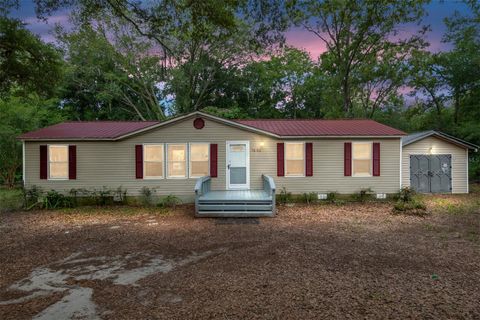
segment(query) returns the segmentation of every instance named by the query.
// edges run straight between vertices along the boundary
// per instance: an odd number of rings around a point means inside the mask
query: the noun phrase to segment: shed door
[[[451,155],[410,155],[410,184],[412,188],[418,192],[425,193],[447,193],[451,192]]]

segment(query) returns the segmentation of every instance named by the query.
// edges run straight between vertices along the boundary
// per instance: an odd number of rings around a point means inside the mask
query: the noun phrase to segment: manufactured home
[[[174,195],[186,202],[196,202],[196,216],[269,216],[275,213],[275,195],[284,190],[293,194],[314,193],[321,197],[330,192],[350,194],[369,188],[379,197],[398,192],[402,186],[411,186],[421,192],[445,192],[468,193],[468,152],[478,148],[464,141],[436,132],[411,137],[399,130],[371,120],[288,120],[284,119],[264,120],[229,120],[200,112],[194,112],[164,122],[150,121],[113,121],[67,122],[23,134],[18,138],[23,141],[24,157],[23,176],[26,189],[36,185],[44,190],[54,190],[65,193],[72,189],[126,188],[129,196],[139,195],[143,187],[155,189],[158,196]]]

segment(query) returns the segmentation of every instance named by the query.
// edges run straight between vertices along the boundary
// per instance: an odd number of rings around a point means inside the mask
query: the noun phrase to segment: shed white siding
[[[407,145],[403,146],[402,159],[402,186],[406,187],[410,187],[410,155],[421,154],[450,154],[452,157],[452,193],[468,193],[468,149],[460,147],[456,145],[435,137],[430,136]]]

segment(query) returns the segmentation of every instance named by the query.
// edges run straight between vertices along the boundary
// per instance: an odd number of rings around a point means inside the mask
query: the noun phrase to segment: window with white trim
[[[353,176],[362,177],[367,177],[372,176],[372,142],[353,142],[352,145],[352,170]]]
[[[190,158],[190,178],[196,178],[209,175],[209,143],[190,143],[190,148],[189,152]]]
[[[285,176],[305,176],[305,145],[303,142],[299,143],[289,142],[285,144]]]
[[[167,178],[187,178],[187,148],[186,144],[167,144]]]
[[[144,178],[163,178],[164,174],[163,175],[164,165],[164,144],[148,144],[143,146],[144,154],[143,158],[144,162]]]
[[[48,168],[49,175],[49,179],[68,179],[69,175],[68,174],[68,145],[49,145],[48,151],[49,169]]]

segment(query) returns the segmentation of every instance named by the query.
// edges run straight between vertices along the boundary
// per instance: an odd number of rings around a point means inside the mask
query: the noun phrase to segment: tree
[[[57,50],[52,46],[43,42],[29,31],[21,21],[0,16],[0,80],[0,96],[5,96],[14,88],[18,94],[26,94],[30,92],[35,92],[44,97],[51,97],[57,88],[57,84],[61,81],[62,75],[62,63],[61,56]]]
[[[35,94],[31,94],[23,97],[19,97],[12,95],[6,98],[0,100],[0,180],[9,187],[13,187],[18,176],[18,172],[22,165],[22,144],[15,138],[22,133],[59,122],[64,119],[59,109],[57,110],[58,100],[54,99],[45,99]]]
[[[100,2],[91,0],[62,0],[58,1],[36,0],[38,13],[43,16],[68,5],[74,8],[76,20],[81,25],[102,20],[106,17],[119,20],[119,24],[131,28],[133,32],[147,40],[154,42],[162,60],[167,88],[174,99],[171,112],[185,112],[200,109],[208,105],[228,70],[243,64],[253,56],[259,56],[264,48],[277,43],[283,39],[282,35],[276,31],[285,26],[279,18],[277,22],[270,17],[278,15],[278,1],[236,0],[218,1],[214,0],[200,1],[181,1],[165,0],[141,4],[136,1],[120,0],[108,0]]]
[[[16,180],[19,174],[19,169],[22,165],[22,152],[21,143],[15,138],[20,134],[55,122],[62,118],[61,113],[57,108],[59,102],[55,97],[58,92],[58,86],[63,76],[63,63],[59,51],[51,45],[45,43],[26,29],[24,24],[18,20],[8,18],[6,15],[11,7],[17,5],[16,1],[7,1],[5,7],[0,6],[0,131],[0,182],[10,187],[14,186]]]
[[[227,107],[229,103],[232,106],[237,106],[242,109],[251,117],[263,117],[272,118],[285,117],[289,118],[304,117],[311,113],[309,99],[316,90],[321,88],[314,88],[311,78],[314,70],[314,63],[306,52],[295,48],[287,47],[271,56],[257,61],[252,61],[243,66],[231,69],[219,90],[215,91],[215,97],[212,101],[212,106]],[[305,90],[308,83],[310,90]],[[318,107],[318,100],[316,106]]]
[[[122,32],[113,21],[109,21],[107,25],[97,24],[97,31],[88,25],[81,25],[79,29],[69,33],[58,31],[59,37],[63,45],[69,67],[66,73],[66,79],[63,91],[64,105],[72,111],[72,117],[79,120],[100,119],[109,119],[114,120],[137,119],[143,120],[150,119],[161,120],[165,118],[164,111],[160,102],[162,95],[159,85],[164,77],[159,57],[150,54],[151,44],[136,40],[135,35]]]
[[[449,88],[450,98],[453,102],[454,114],[453,120],[455,124],[459,124],[459,119],[463,103],[472,92],[480,89],[480,58],[477,56],[480,49],[480,43],[475,43],[470,37],[466,36],[456,42],[455,47],[452,51],[438,54],[439,74],[445,85]]]
[[[418,22],[424,13],[423,4],[427,1],[419,0],[353,0],[349,1],[333,0],[320,1],[312,0],[304,0],[302,1],[292,1],[288,8],[294,22],[317,36],[320,40],[326,44],[328,51],[322,55],[321,60],[326,62],[324,67],[337,77],[340,87],[343,100],[342,104],[343,112],[347,115],[352,115],[353,98],[356,90],[354,76],[362,68],[376,58],[391,54],[391,50],[400,54],[407,52],[416,47],[420,47],[424,45],[420,35],[413,35],[403,39],[399,36],[399,26],[406,23]]]
[[[445,83],[441,80],[437,56],[427,51],[421,50],[414,51],[409,60],[410,72],[410,76],[408,79],[408,84],[415,89],[415,91],[412,96],[420,96],[425,101],[426,109],[427,110],[432,107],[437,115],[436,128],[439,128],[441,118],[444,107],[445,107],[446,93]]]

